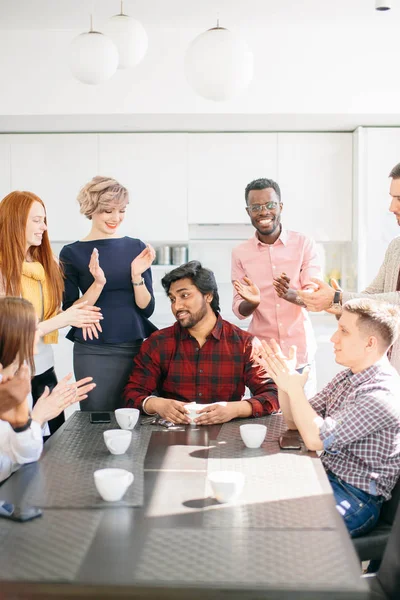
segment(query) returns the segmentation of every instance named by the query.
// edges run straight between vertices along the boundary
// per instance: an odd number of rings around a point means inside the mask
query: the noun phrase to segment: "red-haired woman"
[[[22,464],[37,461],[42,451],[43,441],[41,428],[45,422],[62,413],[66,407],[75,402],[87,398],[87,393],[95,387],[90,376],[72,384],[68,382],[72,375],[71,373],[58,383],[50,394],[47,388],[38,400],[30,415],[28,399],[5,411],[0,404],[0,483]],[[9,380],[13,378],[17,370],[26,362],[33,366],[33,354],[36,352],[40,334],[37,317],[33,305],[22,298],[4,297],[0,299],[0,361],[3,366],[1,387]]]
[[[47,230],[46,210],[43,201],[33,193],[25,191],[13,191],[0,202],[0,296],[21,296],[32,303],[40,322],[39,326],[44,335],[38,346],[38,353],[35,357],[35,375],[32,381],[33,404],[41,396],[46,386],[51,390],[56,386],[57,380],[54,370],[54,358],[51,344],[58,341],[58,329],[68,326],[100,328],[99,321],[102,317],[97,307],[89,306],[85,304],[75,305],[63,312],[60,310],[64,285],[62,272],[52,252]],[[62,424],[64,418],[62,413],[55,422],[50,423],[51,434]]]

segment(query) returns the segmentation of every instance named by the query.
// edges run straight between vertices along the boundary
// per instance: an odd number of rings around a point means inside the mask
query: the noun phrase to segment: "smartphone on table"
[[[293,435],[287,433],[280,436],[279,441],[280,448],[286,450],[301,450],[301,444],[299,439],[297,435]]]
[[[42,516],[42,512],[40,508],[27,506],[23,507],[16,506],[13,504],[0,501],[0,517],[3,518],[18,522],[25,522]]]
[[[111,419],[110,417],[110,413],[106,412],[91,412],[90,415],[90,422],[93,423],[110,423]]]

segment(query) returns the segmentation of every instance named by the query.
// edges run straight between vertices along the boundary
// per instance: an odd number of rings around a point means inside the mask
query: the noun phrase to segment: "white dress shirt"
[[[23,464],[34,462],[40,458],[43,447],[43,442],[42,431],[39,423],[32,421],[31,426],[25,432],[16,433],[8,422],[0,420],[0,482],[7,478]]]

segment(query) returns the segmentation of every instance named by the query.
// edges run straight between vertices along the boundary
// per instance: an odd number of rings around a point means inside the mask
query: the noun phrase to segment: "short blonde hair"
[[[77,198],[80,206],[80,212],[90,220],[94,213],[100,212],[109,207],[111,203],[125,206],[129,201],[129,197],[128,190],[117,181],[112,178],[100,176],[95,176],[92,180],[85,185],[80,191]]]
[[[381,345],[385,350],[392,345],[396,340],[399,334],[400,320],[400,312],[399,307],[385,302],[382,302],[367,298],[358,298],[350,300],[343,305],[343,311],[349,312],[358,316],[357,325],[367,336],[372,335],[378,337],[381,341]]]

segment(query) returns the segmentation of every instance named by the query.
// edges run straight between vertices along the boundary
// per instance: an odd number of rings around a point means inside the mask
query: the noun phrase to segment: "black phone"
[[[301,450],[301,444],[299,440],[294,436],[288,435],[282,435],[279,439],[279,444],[281,449],[294,450]]]
[[[93,423],[110,423],[111,419],[110,417],[110,413],[106,412],[91,412],[90,415],[90,422]]]
[[[42,510],[36,507],[22,507],[16,506],[10,503],[3,502],[0,506],[0,517],[8,519],[19,522],[25,522],[42,516]]]

